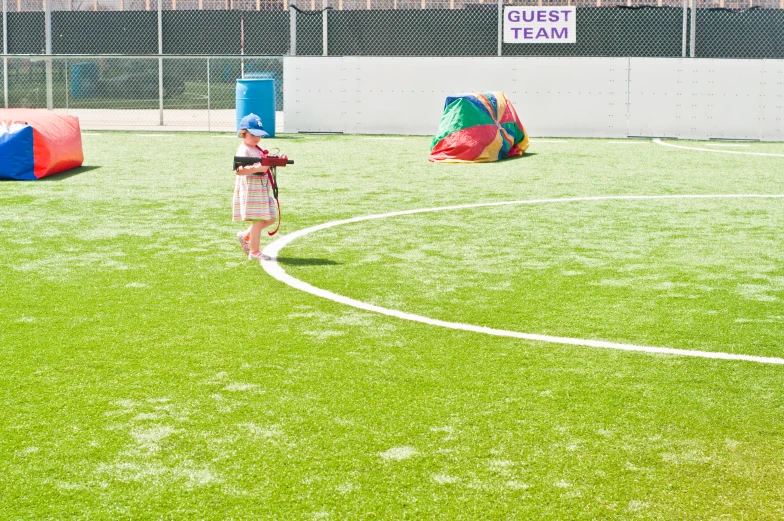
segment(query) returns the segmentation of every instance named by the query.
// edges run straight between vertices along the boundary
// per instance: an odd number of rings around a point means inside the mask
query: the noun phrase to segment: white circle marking
[[[650,353],[753,362],[767,364],[784,365],[784,358],[755,356],[751,355],[626,344],[597,340],[562,337],[525,333],[441,320],[374,305],[331,292],[311,285],[286,273],[277,261],[278,253],[287,245],[297,239],[318,231],[347,224],[371,220],[414,214],[497,206],[616,200],[708,199],[755,198],[784,198],[784,194],[767,195],[761,194],[719,194],[713,195],[605,196],[525,200],[459,205],[409,210],[379,214],[375,214],[329,222],[303,229],[281,237],[266,246],[262,253],[268,257],[262,261],[263,269],[274,278],[292,287],[317,296],[356,308],[402,319],[446,328],[533,341]]]
[[[740,155],[752,155],[756,156],[779,157],[784,157],[784,154],[763,153],[753,152],[747,152],[724,150],[718,150],[694,147],[689,147],[662,142],[660,138],[654,138],[653,142],[659,145],[669,147],[681,149],[698,151],[729,154]]]

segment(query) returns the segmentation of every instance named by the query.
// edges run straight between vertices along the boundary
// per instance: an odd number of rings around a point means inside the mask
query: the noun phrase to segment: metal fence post
[[[692,0],[691,20],[690,35],[690,57],[694,58],[696,55],[695,51],[696,35],[696,18],[697,4],[697,0]]]
[[[163,56],[162,27],[162,0],[157,0],[158,14],[157,20],[158,24],[158,47],[159,61],[158,65],[159,109],[159,123],[162,127],[164,123],[163,108],[163,61],[162,54]]]
[[[210,117],[211,103],[210,80],[210,59],[208,56],[206,60],[207,66],[207,114],[208,132],[211,131],[211,122]]]
[[[8,55],[7,17],[7,0],[2,0],[3,18],[3,55]],[[3,61],[3,78],[4,100],[4,107],[8,108],[9,104],[8,93],[8,60],[7,56],[4,56]]]
[[[323,44],[322,42],[323,50],[322,56],[328,56],[328,12],[329,0],[322,0],[322,34]]]
[[[68,62],[67,57],[64,61],[65,83],[64,88],[65,86],[65,109],[68,113],[69,105],[69,96],[68,73]]]
[[[289,54],[292,56],[296,56],[297,52],[297,34],[296,27],[297,17],[296,4],[296,0],[291,0],[289,4],[290,30],[290,45]]]
[[[498,0],[497,4],[498,6],[498,17],[497,40],[497,56],[502,56],[503,27],[503,0]]]
[[[45,59],[46,79],[46,88],[47,110],[53,110],[53,66],[51,57],[52,51],[52,29],[51,18],[52,14],[51,7],[52,0],[44,0],[45,6],[45,54],[50,57]]]
[[[682,9],[683,7],[682,28],[682,57],[686,58],[687,54],[687,38],[688,26],[687,22],[688,18],[688,0],[683,0]]]

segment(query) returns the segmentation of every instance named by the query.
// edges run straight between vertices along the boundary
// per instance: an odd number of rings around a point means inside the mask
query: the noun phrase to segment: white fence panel
[[[744,60],[631,58],[629,86],[629,134],[635,136],[662,137],[676,137],[682,139],[747,139],[784,140],[781,123],[784,62],[776,60]]]
[[[587,137],[626,137],[628,58],[503,58],[513,80],[513,84],[507,91],[523,123],[532,135],[562,137],[578,136]]]
[[[434,135],[446,96],[477,91],[504,91],[515,106],[525,127],[534,136],[589,137],[624,137],[628,136],[784,140],[782,120],[784,112],[784,60],[725,60],[703,59],[510,57],[493,58],[288,57],[284,59],[286,131]]]
[[[436,132],[446,96],[478,91],[503,91],[510,98],[528,131],[535,135],[586,135],[598,137],[620,137],[626,135],[626,98],[627,58],[382,58],[376,57],[318,58],[288,57],[284,59],[286,132],[327,131],[365,134],[369,133],[431,135]],[[337,105],[347,107],[339,120],[335,113]]]
[[[784,141],[784,60],[763,60],[762,92],[760,138],[769,141]]]
[[[682,60],[640,59],[630,59],[628,88],[629,92],[628,134],[632,136],[659,137],[678,137],[685,126],[690,123],[685,105],[687,101],[684,95]]]
[[[347,123],[345,131],[358,134],[389,133],[424,135],[436,134],[446,96],[481,90],[504,90],[500,86],[512,84],[509,75],[490,60],[479,58],[369,58],[353,57],[345,59],[356,70],[357,88],[352,94],[356,102],[356,109]]]
[[[680,60],[683,64],[683,84],[684,90],[686,123],[677,137],[683,139],[706,139],[710,138],[759,139],[762,72],[762,60],[725,60],[701,59],[699,60]]]
[[[348,108],[348,99],[346,95],[346,86],[352,82],[346,76],[354,73],[347,71],[346,59],[338,57],[303,57],[299,58],[285,58],[283,63],[285,132],[344,132]]]

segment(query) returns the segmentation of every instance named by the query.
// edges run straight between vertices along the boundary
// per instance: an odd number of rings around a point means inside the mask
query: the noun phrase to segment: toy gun
[[[282,166],[284,167],[288,164],[294,164],[294,161],[289,159],[284,155],[269,155],[263,158],[254,157],[236,156],[234,158],[234,170],[241,166],[248,166],[260,163],[264,166],[273,167]]]
[[[242,166],[250,166],[259,163],[263,166],[269,167],[270,178],[273,190],[273,194],[278,210],[278,221],[277,226],[274,231],[267,233],[271,236],[276,234],[280,226],[280,204],[278,198],[278,186],[276,172],[278,166],[284,167],[288,164],[294,164],[294,161],[290,159],[285,155],[270,154],[262,158],[242,156],[234,156],[234,160],[233,167],[235,171]]]

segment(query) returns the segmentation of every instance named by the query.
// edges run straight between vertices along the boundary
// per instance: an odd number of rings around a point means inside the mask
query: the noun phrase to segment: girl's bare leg
[[[261,221],[262,225],[261,228],[262,230],[267,228],[275,224],[276,220],[277,219],[268,219],[270,220],[265,220]]]
[[[260,237],[262,229],[266,226],[263,225],[269,221],[254,221],[251,226],[249,236],[250,234],[250,252],[258,252],[260,249]]]

